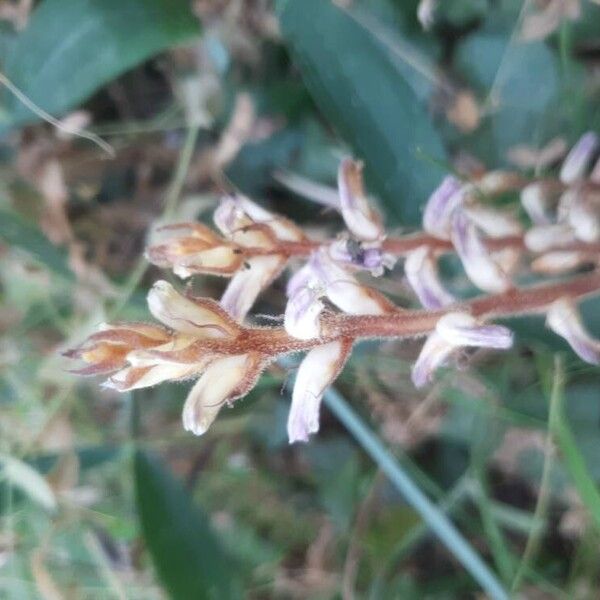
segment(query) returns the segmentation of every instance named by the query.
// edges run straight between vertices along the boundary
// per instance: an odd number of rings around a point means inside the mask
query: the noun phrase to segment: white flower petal
[[[455,211],[452,223],[452,242],[461,260],[466,273],[471,281],[478,287],[485,291],[495,293],[506,291],[511,286],[510,281],[506,275],[492,258],[482,241],[475,226],[462,211]]]
[[[489,236],[495,238],[512,236],[516,236],[522,234],[522,226],[514,215],[497,209],[481,205],[474,205],[463,208],[472,222]]]
[[[490,324],[480,324],[473,316],[466,313],[454,312],[456,313],[449,313],[440,318],[436,326],[437,333],[448,343],[458,347],[462,346],[471,347],[485,347],[499,349],[506,349],[511,347],[513,343],[513,334],[509,329],[503,326]]]
[[[437,262],[427,246],[421,246],[408,254],[404,265],[405,274],[411,287],[424,307],[431,310],[436,310],[453,303],[455,299],[443,286],[439,279],[437,267]]]
[[[121,392],[153,386],[166,381],[188,378],[198,374],[201,370],[199,365],[193,364],[178,364],[157,364],[153,366],[141,367],[127,367],[119,371],[113,375],[103,383],[103,387],[114,389]]]
[[[315,277],[314,283],[317,287],[322,286],[328,299],[342,311],[351,314],[383,314],[392,310],[392,304],[380,293],[359,283],[354,276],[330,259],[325,249],[321,249],[311,257],[310,261]]]
[[[576,306],[569,298],[563,298],[554,302],[548,309],[546,323],[548,327],[567,341],[577,355],[585,361],[592,364],[600,364],[600,341],[592,337],[586,330],[582,322]]]
[[[350,232],[360,240],[373,241],[380,239],[385,235],[380,218],[370,205],[363,188],[362,173],[362,164],[347,158],[340,163],[338,171],[338,186],[341,211],[344,221]]]
[[[570,184],[585,177],[586,172],[590,163],[600,144],[600,140],[596,134],[592,132],[587,132],[580,138],[572,148],[565,159],[561,168],[560,175],[560,180],[566,184]]]
[[[454,211],[463,203],[467,190],[472,189],[453,176],[446,176],[438,187],[430,196],[425,206],[423,216],[423,227],[426,232],[436,237],[444,239],[449,239],[451,226],[451,218]]]
[[[286,306],[284,321],[285,330],[293,337],[306,340],[316,338],[320,336],[320,325],[319,318],[324,307],[322,303],[319,299],[320,295],[319,291],[311,287],[302,287],[294,295],[290,296]]]
[[[182,415],[183,425],[186,430],[198,435],[205,433],[216,417],[223,405],[232,400],[237,396],[240,387],[248,376],[248,372],[251,367],[251,361],[248,355],[234,355],[215,360],[209,366],[190,391],[186,400]]]
[[[278,255],[252,257],[247,260],[245,266],[232,277],[221,299],[220,305],[238,322],[242,322],[252,307],[260,293],[278,276],[285,264],[285,258]]]
[[[197,299],[193,300],[178,293],[171,284],[165,281],[157,281],[148,294],[148,304],[150,312],[155,318],[174,330],[187,334],[210,338],[217,338],[228,337],[237,333],[238,329],[223,312],[216,303],[206,299]]]
[[[486,347],[498,349],[505,349],[511,347],[513,342],[512,332],[505,327],[491,324],[481,324],[472,316],[466,313],[455,312],[447,314],[440,318],[434,331],[428,337],[414,366],[411,373],[413,382],[418,389],[431,381],[436,370],[447,362],[453,353],[462,347]]]
[[[335,341],[315,348],[309,351],[302,362],[298,371],[294,387],[287,428],[290,444],[299,441],[305,442],[309,440],[309,435],[318,431],[319,427],[319,415],[322,396],[326,389],[340,373],[351,349],[351,343],[347,341]]]
[[[531,269],[535,272],[552,275],[556,275],[568,272],[578,268],[586,263],[590,262],[590,256],[586,253],[578,251],[561,251],[559,250],[546,253],[535,259],[531,264]]]
[[[576,237],[571,226],[566,223],[555,224],[534,226],[527,231],[524,237],[525,246],[530,250],[534,252],[544,252],[556,248],[566,247],[576,241]]]
[[[534,225],[547,225],[552,222],[548,214],[549,202],[550,201],[548,188],[541,182],[535,182],[528,185],[522,189],[520,196],[521,203]]]

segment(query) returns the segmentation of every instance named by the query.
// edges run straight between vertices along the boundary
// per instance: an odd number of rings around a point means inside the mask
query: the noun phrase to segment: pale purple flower
[[[305,287],[301,287],[290,296],[286,305],[284,320],[284,326],[287,332],[293,337],[304,340],[316,338],[320,337],[320,326],[319,317],[324,308],[323,303],[319,300],[322,294],[322,290],[316,289],[309,284]]]
[[[298,289],[302,284],[306,285],[310,284],[316,289],[322,289],[325,296],[342,311],[351,314],[382,314],[391,310],[391,303],[379,292],[361,284],[355,277],[332,260],[324,247],[312,254],[308,263],[298,275],[293,278],[288,286],[288,295]]]
[[[338,340],[314,348],[309,351],[299,367],[293,391],[287,427],[290,443],[308,441],[310,434],[316,433],[319,429],[319,417],[321,400],[326,389],[335,379],[343,368],[351,349],[351,342],[342,340]]]
[[[520,195],[521,204],[534,225],[546,225],[551,224],[552,220],[548,214],[549,202],[548,191],[542,182],[534,182],[523,188]]]
[[[393,255],[383,252],[379,243],[366,244],[357,240],[350,238],[341,238],[330,244],[328,247],[329,256],[335,261],[345,266],[359,270],[363,269],[368,271],[374,276],[379,276],[383,275],[385,267],[390,269],[394,266],[396,259]]]
[[[462,210],[456,210],[452,220],[452,242],[460,258],[466,273],[469,278],[476,286],[485,291],[495,293],[503,292],[510,288],[510,280],[491,256],[482,240],[476,227]]]
[[[362,178],[362,164],[346,157],[341,161],[338,171],[338,187],[341,213],[348,230],[358,239],[364,241],[374,241],[382,239],[385,233],[380,217],[371,206],[364,190]]]
[[[443,286],[439,278],[437,266],[437,262],[433,254],[427,246],[422,246],[408,253],[404,266],[404,270],[408,281],[411,287],[424,307],[431,310],[436,310],[453,303],[455,299]]]
[[[242,322],[260,294],[282,271],[286,262],[286,258],[279,255],[268,255],[266,256],[256,256],[247,260],[242,268],[236,272],[230,281],[221,299],[221,305],[237,322]]]
[[[497,325],[481,324],[473,316],[466,313],[455,312],[447,314],[440,318],[435,329],[428,337],[412,370],[412,380],[416,387],[422,387],[431,381],[436,370],[445,364],[456,351],[464,347],[485,347],[499,349],[505,349],[511,347],[513,342],[513,336],[511,331],[505,327]]]
[[[600,364],[600,341],[592,337],[586,330],[582,322],[578,309],[571,299],[567,298],[561,298],[553,303],[549,308],[547,314],[547,326],[567,341],[575,353],[586,362],[593,364]]]
[[[585,177],[589,165],[600,145],[600,141],[597,135],[593,132],[588,132],[583,135],[579,139],[569,152],[562,165],[560,173],[560,180],[566,184],[571,184]]]
[[[600,203],[591,195],[580,189],[571,189],[562,194],[559,206],[559,217],[570,224],[577,239],[587,243],[594,243],[600,239]]]
[[[428,200],[425,206],[423,216],[423,227],[426,232],[436,237],[443,239],[450,239],[451,222],[452,214],[463,202],[465,194],[465,185],[459,180],[453,176],[449,175],[444,178],[441,183],[431,195]]]

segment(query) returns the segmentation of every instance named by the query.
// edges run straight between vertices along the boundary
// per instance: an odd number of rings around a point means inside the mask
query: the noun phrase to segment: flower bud
[[[600,141],[597,135],[592,132],[587,132],[580,138],[572,148],[565,159],[561,168],[560,175],[560,180],[566,184],[571,184],[585,177],[589,165],[600,145]]]
[[[452,214],[463,202],[466,192],[470,188],[459,180],[453,176],[446,176],[438,187],[430,196],[425,206],[423,216],[423,227],[426,232],[436,237],[443,239],[450,239],[451,220]]]
[[[81,375],[90,375],[107,374],[123,367],[127,364],[127,355],[134,350],[156,347],[168,341],[171,336],[164,328],[153,325],[137,323],[115,325],[101,324],[101,330],[91,335],[77,348],[65,351],[63,355],[69,358],[82,360],[87,366],[72,372]]]
[[[600,364],[600,340],[594,339],[585,329],[576,306],[569,298],[561,298],[553,303],[548,310],[546,323],[548,327],[567,341],[575,353],[583,360],[592,364]]]
[[[199,298],[194,298],[180,294],[171,284],[165,281],[157,281],[153,286],[148,295],[148,306],[152,315],[167,326],[178,332],[201,337],[214,338],[231,337],[239,333],[239,328],[221,307],[211,299]]]
[[[578,251],[561,251],[559,250],[546,253],[533,260],[531,264],[532,271],[548,275],[558,275],[572,271],[592,261],[589,253]]]
[[[408,254],[404,265],[405,274],[411,287],[424,307],[431,310],[437,310],[454,302],[455,298],[444,288],[439,279],[437,265],[435,258],[427,246],[421,246]]]
[[[510,213],[478,204],[474,204],[463,208],[469,219],[473,223],[488,236],[494,238],[517,236],[522,233],[522,226],[515,216]]]
[[[525,246],[532,252],[544,252],[555,248],[559,248],[567,246],[577,241],[571,225],[564,223],[535,226],[527,231],[524,237]]]
[[[304,233],[290,220],[282,216],[269,212],[243,195],[227,196],[222,200],[213,217],[215,224],[226,237],[246,246],[262,246],[251,238],[243,244],[243,235],[248,228],[255,231],[262,231],[264,240],[274,239],[293,242],[305,239]],[[266,247],[272,247],[272,241],[265,241]]]
[[[560,209],[564,214],[565,219],[571,226],[576,237],[580,240],[587,243],[593,243],[600,240],[600,196],[596,196],[583,190],[570,189],[562,195]]]
[[[146,257],[151,263],[163,268],[169,268],[180,277],[185,278],[197,273],[201,273],[221,275],[230,275],[240,267],[243,257],[237,246],[222,239],[201,223],[185,223],[164,226],[155,231],[154,237],[146,251]]]
[[[364,190],[362,172],[363,164],[347,158],[342,161],[338,170],[338,186],[341,212],[345,223],[351,233],[360,240],[367,241],[374,241],[383,238],[385,232],[380,217],[370,205]]]
[[[349,340],[338,340],[327,344],[315,347],[307,353],[299,368],[294,387],[287,427],[290,444],[298,441],[307,442],[310,434],[315,433],[319,430],[319,416],[321,400],[326,389],[340,373],[349,355],[352,345]]]
[[[534,182],[523,188],[520,195],[521,204],[534,225],[547,225],[552,223],[548,213],[550,198],[550,191],[547,186],[542,182]]]
[[[492,258],[482,241],[476,228],[463,211],[456,211],[452,221],[452,242],[460,258],[466,273],[470,280],[479,288],[487,292],[498,293],[506,291],[511,285],[510,281],[506,275]]]

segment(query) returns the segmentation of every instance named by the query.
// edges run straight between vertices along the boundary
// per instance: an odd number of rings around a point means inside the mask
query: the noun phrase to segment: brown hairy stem
[[[305,351],[337,339],[348,339],[354,341],[377,338],[393,338],[400,339],[425,336],[432,332],[441,317],[453,311],[467,312],[483,320],[527,314],[544,314],[551,303],[563,297],[580,300],[584,297],[600,293],[600,271],[594,271],[563,281],[536,285],[524,288],[515,288],[500,294],[482,296],[463,302],[457,303],[439,311],[415,310],[399,310],[383,315],[353,315],[325,313],[322,319],[323,336],[308,340],[299,340],[289,335],[284,328],[245,328],[235,340],[211,340],[212,345],[219,346],[218,351],[227,354],[237,354],[255,352],[270,358],[293,352]],[[181,352],[190,360],[195,350],[191,347]],[[206,347],[206,341],[199,341],[199,347]]]

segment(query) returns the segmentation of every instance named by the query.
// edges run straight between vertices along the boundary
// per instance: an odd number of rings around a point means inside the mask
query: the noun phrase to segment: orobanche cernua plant
[[[593,133],[586,133],[564,158],[558,178],[527,178],[515,172],[489,171],[464,181],[448,175],[430,197],[423,211],[423,231],[398,237],[387,237],[381,218],[368,201],[363,185],[361,164],[348,158],[340,163],[334,207],[341,215],[348,231],[330,241],[311,240],[293,221],[268,211],[241,195],[224,197],[213,216],[217,232],[200,223],[171,224],[157,229],[146,252],[148,260],[184,279],[203,273],[232,278],[220,302],[183,293],[165,281],[157,281],[148,294],[148,308],[159,324],[125,323],[104,326],[67,355],[87,363],[77,373],[109,375],[104,385],[122,392],[168,381],[196,379],[183,408],[183,426],[198,436],[206,431],[222,408],[248,393],[269,364],[288,353],[307,352],[296,376],[288,422],[289,442],[304,441],[319,429],[319,409],[323,393],[339,374],[358,340],[424,338],[422,350],[411,370],[415,387],[427,386],[440,366],[447,365],[468,346],[505,350],[513,345],[513,333],[494,319],[523,314],[545,314],[547,326],[565,339],[584,361],[600,364],[600,342],[589,335],[578,313],[578,301],[600,291],[600,160],[594,164],[600,149],[600,139]],[[305,259],[305,264],[289,278],[283,326],[261,327],[248,324],[246,318],[259,294],[281,274],[292,257]],[[355,273],[364,270],[379,278],[401,258],[406,279],[422,308],[400,308],[378,291],[359,282]],[[468,278],[482,293],[466,301],[452,296],[438,275],[438,262],[442,254],[456,253]],[[510,191],[519,193],[526,218],[519,220],[513,212],[493,207],[488,199]],[[517,284],[535,278],[535,284]]]

